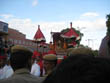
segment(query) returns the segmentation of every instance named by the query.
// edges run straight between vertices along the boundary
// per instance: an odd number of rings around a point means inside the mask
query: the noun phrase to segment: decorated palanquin
[[[77,29],[76,31],[73,27],[72,29],[72,21],[70,24],[70,28],[65,29],[60,32],[51,32],[51,34],[53,38],[53,49],[57,50],[55,51],[61,50],[65,50],[72,47],[73,48],[78,46],[80,42],[82,33],[80,33]]]
[[[40,29],[40,25],[38,25],[38,29],[34,37],[34,42],[38,43],[37,44],[37,49],[38,47],[38,46],[43,45],[45,45],[46,40],[45,37]]]

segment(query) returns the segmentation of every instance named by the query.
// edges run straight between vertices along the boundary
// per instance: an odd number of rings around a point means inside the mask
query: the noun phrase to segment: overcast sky
[[[44,35],[47,43],[50,42],[51,38],[50,32],[52,31],[55,32],[59,32],[63,29],[69,28],[70,26],[70,22],[72,22],[74,28],[79,29],[77,28],[78,26],[80,31],[84,34],[84,35],[82,39],[81,44],[86,45],[88,45],[94,49],[99,49],[100,44],[102,39],[106,34],[106,23],[105,25],[106,19],[106,15],[110,13],[110,0],[0,0],[0,21],[3,21],[8,23],[10,28],[16,29],[25,34],[26,34],[26,38],[30,39],[34,39],[33,38],[38,28],[38,25],[40,25],[40,28]]]

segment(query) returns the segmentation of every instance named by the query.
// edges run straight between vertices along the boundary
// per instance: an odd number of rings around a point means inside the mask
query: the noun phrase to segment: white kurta
[[[31,74],[35,76],[40,76],[40,66],[37,64],[35,63],[37,62],[33,63],[31,70]]]
[[[10,67],[12,66],[6,65],[1,69],[0,70],[0,79],[4,79],[9,77],[12,76],[13,72],[14,73],[12,68]]]

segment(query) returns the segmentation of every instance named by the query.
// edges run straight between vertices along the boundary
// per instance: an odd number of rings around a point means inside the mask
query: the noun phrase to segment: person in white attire
[[[33,59],[32,63],[31,74],[35,76],[38,76],[39,78],[40,74],[40,67],[37,63],[36,65],[36,60]]]
[[[7,64],[6,63],[6,58],[8,57],[4,56],[0,56],[0,79],[5,79],[12,76],[13,74],[13,70],[11,66]]]

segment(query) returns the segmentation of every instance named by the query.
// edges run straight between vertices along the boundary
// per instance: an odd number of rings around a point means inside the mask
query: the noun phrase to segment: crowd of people
[[[56,53],[47,53],[44,55],[43,55],[37,51],[36,50],[33,52],[29,49],[23,46],[19,45],[12,46],[9,48],[6,47],[8,46],[2,46],[2,42],[0,42],[0,83],[66,83],[64,82],[73,83],[84,83],[103,82],[110,82],[110,41],[110,18],[108,18],[106,23],[107,25],[107,34],[105,38],[103,39],[101,44],[100,47],[98,56],[94,56],[93,52],[88,48],[79,48],[71,49],[68,53],[66,58],[61,61],[63,62],[58,63],[58,58]],[[5,52],[7,52],[7,53],[5,56]],[[107,24],[108,22],[109,24],[109,25]],[[108,16],[110,17],[110,15]]]
[[[38,52],[35,50],[34,52],[31,50],[21,45],[16,45],[12,46],[10,51],[10,55],[9,57],[7,56],[8,54],[4,52],[3,54],[0,54],[0,83],[8,82],[12,83],[18,80],[19,83],[22,78],[21,83],[23,79],[24,82],[23,83],[28,81],[33,83],[37,81],[37,79],[39,83],[42,83],[39,81],[43,81],[43,79],[49,75],[56,66],[57,64],[57,58],[56,54],[46,53],[45,56],[41,57],[43,56]]]

